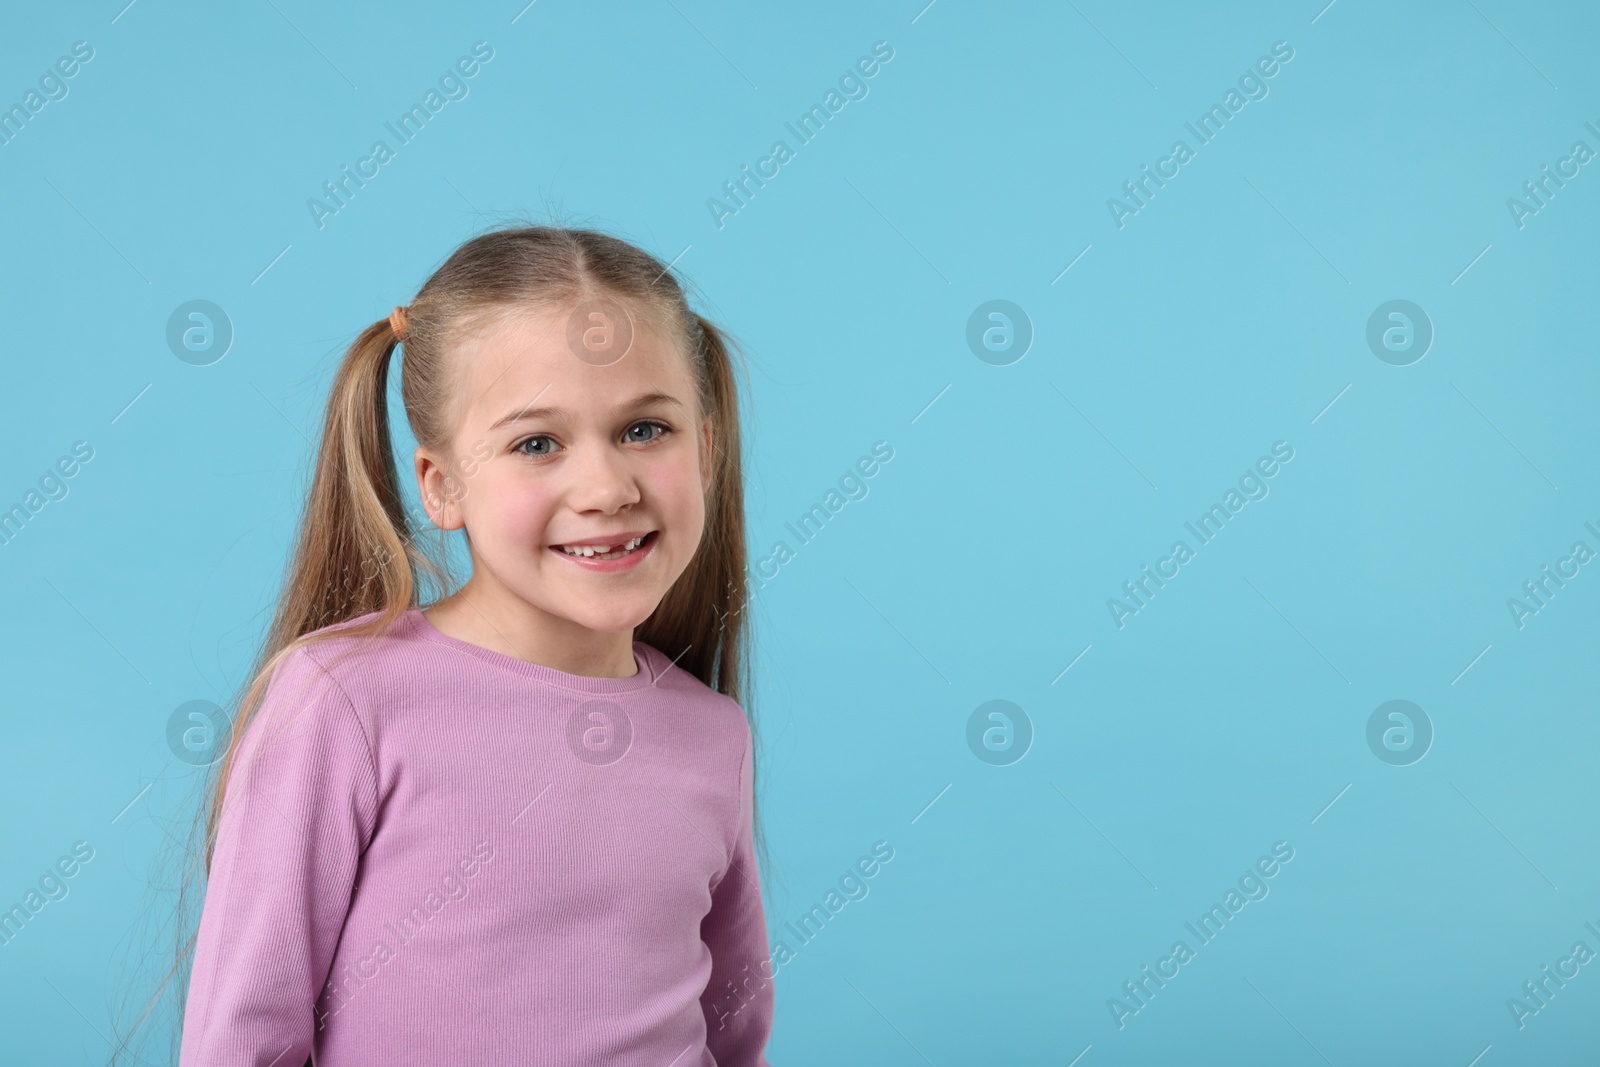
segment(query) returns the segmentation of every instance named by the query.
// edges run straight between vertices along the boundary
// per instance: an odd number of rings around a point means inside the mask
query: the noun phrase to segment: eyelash
[[[644,445],[654,444],[667,434],[672,433],[672,428],[664,422],[652,419],[644,419],[630,425],[629,430],[641,426],[654,426],[659,432],[647,441],[629,442]],[[531,459],[545,459],[555,453],[536,454],[524,451],[523,446],[535,440],[551,439],[551,435],[545,434],[535,434],[523,439],[512,446],[512,451]]]

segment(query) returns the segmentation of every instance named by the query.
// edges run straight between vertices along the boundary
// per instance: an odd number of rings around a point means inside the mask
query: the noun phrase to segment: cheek
[[[539,535],[547,525],[552,508],[547,492],[527,480],[514,477],[515,472],[503,469],[496,471],[491,468],[483,469],[469,484],[471,489],[467,503],[467,522],[470,529],[475,522],[490,535],[520,540]]]
[[[681,527],[704,522],[704,499],[698,470],[691,457],[688,461],[676,460],[653,467],[650,473],[650,486],[666,516]]]
[[[519,494],[501,496],[496,500],[494,523],[513,537],[539,536],[547,526],[551,509],[541,495],[524,491]]]

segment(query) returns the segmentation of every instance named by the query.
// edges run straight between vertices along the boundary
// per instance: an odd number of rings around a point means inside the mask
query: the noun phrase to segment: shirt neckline
[[[536,681],[566,689],[592,693],[625,693],[651,687],[656,683],[657,675],[652,646],[639,641],[632,641],[632,650],[639,672],[632,676],[614,677],[579,675],[504,654],[446,634],[436,628],[426,617],[420,608],[412,607],[405,613],[414,634],[423,639],[470,655],[484,662]]]

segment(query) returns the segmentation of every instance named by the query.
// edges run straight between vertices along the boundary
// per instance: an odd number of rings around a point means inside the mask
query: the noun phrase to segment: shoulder
[[[404,620],[386,632],[368,634],[359,628],[376,621],[381,613],[373,612],[311,631],[290,645],[271,668],[257,717],[275,733],[284,729],[348,732],[351,725],[366,735],[370,692],[382,685],[381,680],[405,659],[401,649]]]
[[[267,675],[258,703],[242,722],[226,770],[224,802],[230,810],[244,810],[253,795],[266,798],[277,821],[300,810],[322,810],[347,805],[366,840],[374,827],[382,789],[370,716],[360,686],[350,684],[348,669],[330,669],[328,651],[320,641],[294,643],[278,657]]]
[[[273,674],[273,679],[319,680],[323,685],[335,687],[354,699],[352,695],[367,688],[387,670],[404,663],[411,636],[410,620],[404,615],[386,630],[379,631],[372,628],[382,614],[376,611],[325,626],[307,633],[297,640],[280,661]]]
[[[645,655],[652,674],[651,684],[656,689],[695,703],[714,716],[735,719],[740,723],[746,722],[745,712],[737,700],[712,688],[696,676],[674,665],[668,656],[653,646],[642,642],[637,642]]]
[[[754,738],[747,713],[738,700],[713,688],[697,677],[671,664],[671,659],[658,649],[641,642],[653,674],[650,692],[658,695],[684,735],[695,739],[695,743],[706,757],[722,761],[728,769],[743,768],[751,761]]]

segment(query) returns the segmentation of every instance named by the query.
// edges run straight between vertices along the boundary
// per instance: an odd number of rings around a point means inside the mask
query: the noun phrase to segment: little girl
[[[738,400],[727,346],[717,328],[693,312],[669,267],[630,244],[597,232],[533,226],[488,233],[460,246],[407,305],[363,331],[346,353],[335,380],[300,540],[270,634],[219,771],[206,825],[208,885],[195,943],[181,1038],[180,1067],[499,1064],[670,1067],[764,1067],[774,999],[755,841],[753,741],[741,696],[748,648]],[[448,590],[448,566],[414,541],[390,444],[386,405],[387,362],[398,344],[419,495],[434,528],[464,531],[473,573],[459,590],[421,609],[421,578]]]

